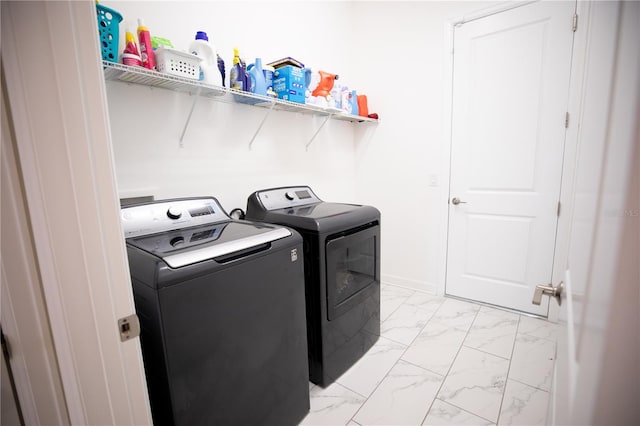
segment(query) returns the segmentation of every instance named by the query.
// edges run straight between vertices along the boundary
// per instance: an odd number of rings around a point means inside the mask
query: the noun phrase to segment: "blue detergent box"
[[[280,99],[305,104],[305,81],[303,69],[289,65],[276,69],[274,74],[273,89],[277,94]]]

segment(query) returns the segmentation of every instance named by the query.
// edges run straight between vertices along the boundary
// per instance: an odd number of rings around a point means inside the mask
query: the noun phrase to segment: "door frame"
[[[441,159],[441,190],[438,198],[440,207],[440,215],[444,226],[440,227],[439,242],[438,281],[436,288],[436,294],[445,296],[446,286],[449,221],[449,208],[451,169],[453,86],[453,56],[455,28],[466,23],[537,2],[531,1],[505,2],[485,8],[445,22],[444,27],[444,48],[445,80],[443,98],[444,109],[442,154]],[[574,173],[577,144],[577,127],[570,124],[565,136],[565,142],[560,193],[560,200],[562,207],[556,231],[556,239],[552,275],[552,281],[557,284],[562,278],[565,269],[560,265],[565,265],[568,252],[567,248],[570,229],[570,215],[562,213],[562,209],[566,212],[570,211],[573,189],[571,177]],[[579,106],[579,97],[575,86],[578,79],[573,77],[576,63],[576,47],[578,34],[584,39],[586,31],[576,31],[574,42],[570,81],[568,109],[569,114]],[[554,304],[550,304],[548,319],[556,322],[559,310]],[[588,9],[588,2],[577,2],[577,12],[580,17],[583,9]],[[580,46],[585,43],[582,39]]]
[[[0,167],[2,187],[0,191],[2,207],[2,255],[0,259],[1,302],[0,319],[3,335],[7,340],[7,356],[2,358],[10,367],[15,387],[16,407],[26,425],[48,423],[62,425],[70,424],[56,356],[45,305],[33,242],[33,235],[27,219],[26,202],[16,152],[4,79],[2,79],[3,86],[1,120],[2,147]]]
[[[603,89],[608,89],[607,99],[597,117],[596,129],[582,129],[602,139],[601,174],[588,193],[596,204],[588,216],[592,221],[592,239],[584,266],[589,272],[583,277],[585,286],[580,296],[582,307],[574,330],[571,323],[571,300],[575,299],[570,287],[563,298],[566,312],[559,331],[558,352],[551,395],[552,413],[547,424],[631,424],[640,414],[637,399],[640,347],[637,336],[638,310],[638,279],[640,272],[637,262],[640,202],[640,128],[636,118],[640,108],[640,85],[637,77],[640,70],[640,56],[637,49],[639,5],[633,2],[595,3],[591,4],[591,16],[582,22],[594,28],[585,57],[588,68],[584,71]],[[585,101],[585,109],[603,99],[592,97]],[[566,264],[568,272],[577,266]],[[612,35],[615,41],[607,40]]]
[[[46,317],[39,320],[40,327],[50,328],[70,424],[151,424],[151,419],[139,339],[120,342],[117,320],[135,312],[119,210],[105,88],[97,34],[95,2],[67,0],[55,2],[2,2],[3,67],[17,160],[41,286],[40,290],[46,306]],[[22,28],[30,27],[30,37],[20,37]],[[23,381],[17,381],[18,393],[29,385]],[[14,311],[22,306],[10,306]]]

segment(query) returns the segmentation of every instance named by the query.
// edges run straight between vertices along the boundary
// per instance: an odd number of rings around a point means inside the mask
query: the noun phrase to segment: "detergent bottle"
[[[306,67],[302,70],[304,71],[305,85],[305,104],[316,104],[316,97],[312,96],[313,87],[314,89],[320,81],[319,73],[313,73],[311,68]]]
[[[358,115],[360,116],[367,117],[369,113],[368,112],[368,100],[366,95],[357,95]]]
[[[326,98],[330,93],[333,87],[334,83],[339,77],[337,74],[333,74],[323,71],[318,71],[320,76],[320,80],[316,88],[313,90],[312,95],[313,96]]]
[[[261,58],[256,58],[254,64],[250,64],[247,68],[247,72],[251,80],[251,92],[260,95],[267,96],[267,88],[266,83],[265,76],[263,71]]]
[[[275,67],[268,65],[263,65],[263,69],[265,80],[266,88],[266,92],[267,96],[273,97],[277,98],[277,94],[274,90],[273,83],[275,71]]]
[[[153,51],[151,38],[149,30],[143,23],[142,19],[138,18],[138,26],[137,31],[140,49],[141,62],[144,67],[148,69],[154,70],[156,69],[155,56]]]
[[[205,31],[196,31],[195,40],[190,43],[189,50],[192,54],[196,55],[202,59],[200,63],[200,73],[199,80],[207,84],[223,86],[222,75],[219,70],[216,50],[214,45],[209,39]]]
[[[125,34],[125,48],[122,55],[122,63],[126,65],[133,66],[142,66],[140,55],[136,44],[135,37],[131,30],[128,27]]]
[[[338,75],[330,73],[323,71],[318,71],[319,77],[319,81],[317,85],[311,94],[312,102],[321,107],[330,107],[330,102],[331,98],[330,95],[334,85],[334,81],[338,79]]]
[[[351,114],[352,110],[352,105],[350,101],[351,91],[350,93],[349,89],[346,85],[341,87],[341,107],[340,107],[345,113],[350,114]]]
[[[250,91],[250,80],[247,74],[245,64],[239,57],[239,51],[237,47],[234,47],[234,51],[233,66],[230,72],[230,88],[242,91]]]
[[[350,94],[349,99],[351,106],[351,110],[350,114],[355,115],[359,115],[359,109],[358,102],[357,98],[358,98],[356,90],[352,90]]]
[[[339,83],[335,83],[330,93],[330,97],[331,99],[329,103],[329,108],[340,109],[342,109],[342,87]]]
[[[219,56],[221,55],[217,54],[217,66],[221,76],[222,86],[225,87],[226,75],[226,70],[224,60]]]

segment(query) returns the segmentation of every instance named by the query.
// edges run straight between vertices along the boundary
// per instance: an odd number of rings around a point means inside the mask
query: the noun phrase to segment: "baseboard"
[[[381,281],[382,279],[382,283],[424,292],[432,294],[436,294],[437,285],[424,281],[411,279],[387,274],[382,274]]]

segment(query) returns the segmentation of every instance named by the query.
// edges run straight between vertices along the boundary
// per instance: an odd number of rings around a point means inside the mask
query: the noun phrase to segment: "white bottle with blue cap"
[[[201,58],[200,67],[200,76],[199,80],[205,83],[219,86],[223,86],[222,75],[218,67],[218,56],[214,45],[208,38],[206,32],[202,31],[198,31],[195,36],[195,40],[190,43],[189,52]]]

